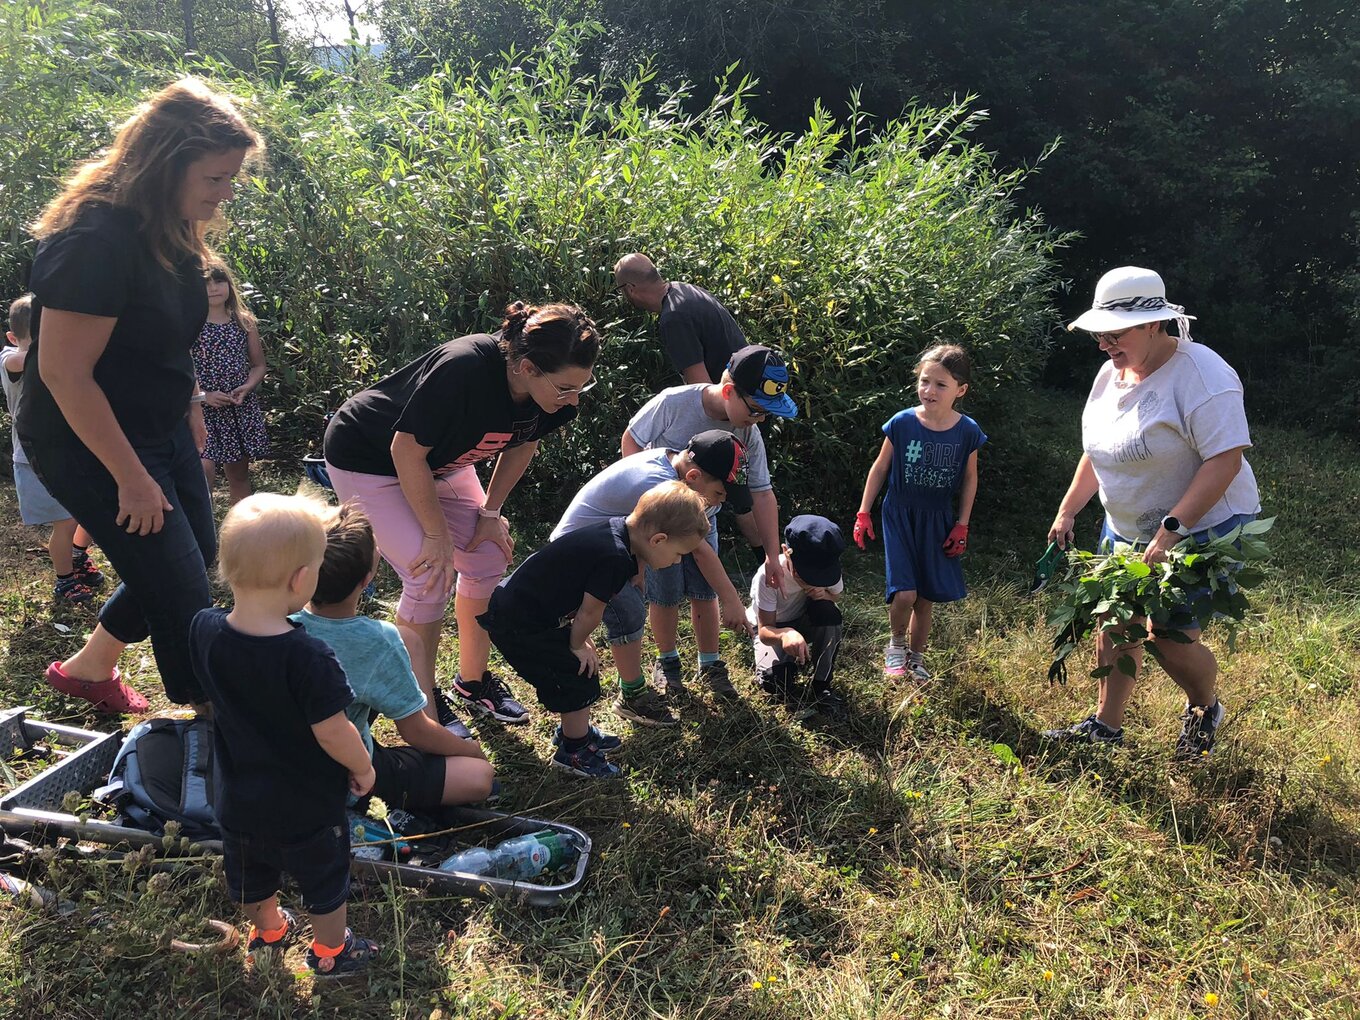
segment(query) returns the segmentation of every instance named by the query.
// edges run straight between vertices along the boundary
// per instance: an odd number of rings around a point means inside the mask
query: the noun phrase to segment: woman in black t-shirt
[[[475,711],[510,723],[527,722],[527,712],[512,699],[506,685],[487,670],[490,640],[477,621],[512,557],[513,545],[501,508],[535,454],[539,439],[575,418],[580,394],[591,387],[600,338],[594,324],[579,308],[559,303],[532,309],[518,302],[508,308],[499,335],[475,334],[446,342],[346,402],[328,425],[324,450],[329,473],[339,499],[359,503],[371,519],[380,552],[403,580],[396,623],[419,636],[415,673],[424,685],[433,685],[437,648],[450,593],[456,583],[455,613],[459,635],[459,672],[452,690]],[[474,465],[494,457],[496,463],[484,493]]]
[[[47,669],[50,684],[108,711],[144,711],[146,699],[122,682],[115,666],[123,645],[149,637],[169,700],[199,706],[204,699],[188,655],[189,623],[211,601],[206,567],[215,557],[214,519],[197,452],[205,436],[190,352],[207,314],[204,229],[231,192],[246,155],[261,146],[260,138],[228,100],[194,79],[184,79],[159,92],[124,124],[108,150],[78,170],[32,228],[39,243],[30,280],[35,297],[34,352],[26,364],[24,396],[17,414],[17,431],[35,470],[49,490],[96,539],[123,582],[102,608],[99,625],[80,653]]]

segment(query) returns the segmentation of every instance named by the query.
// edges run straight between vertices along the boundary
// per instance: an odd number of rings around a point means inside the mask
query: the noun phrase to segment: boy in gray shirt
[[[768,583],[776,587],[782,582],[777,504],[758,422],[771,415],[793,419],[798,411],[788,394],[789,372],[780,354],[765,347],[751,344],[733,355],[719,383],[682,386],[664,390],[636,412],[621,439],[625,458],[648,448],[682,449],[699,433],[717,428],[735,435],[746,451],[746,477],[757,527],[765,553],[764,569]],[[679,603],[689,597],[698,653],[699,677],[722,699],[737,697],[725,663],[719,657],[719,593],[710,585],[689,556],[680,565],[659,571],[646,571],[646,590],[651,626],[658,650],[652,681],[674,696],[685,692],[678,651]],[[717,551],[716,527],[711,527],[707,544]],[[730,606],[723,605],[722,619],[726,622]]]

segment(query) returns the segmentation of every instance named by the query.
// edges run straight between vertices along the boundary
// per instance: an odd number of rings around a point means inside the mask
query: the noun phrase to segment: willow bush
[[[493,328],[508,300],[580,303],[607,330],[596,387],[586,399],[578,425],[545,443],[529,508],[552,514],[565,491],[615,457],[627,417],[657,388],[677,382],[656,341],[655,324],[612,294],[611,264],[625,251],[647,251],[670,278],[700,283],[727,303],[751,339],[782,348],[791,362],[801,416],[769,434],[781,497],[834,514],[854,501],[883,419],[914,400],[913,356],[935,341],[962,342],[978,362],[971,407],[995,416],[1024,399],[1043,359],[1051,318],[1055,247],[1063,241],[1015,201],[1027,172],[1003,169],[969,137],[980,116],[965,105],[909,110],[892,123],[875,124],[852,104],[843,120],[818,107],[800,136],[774,135],[746,110],[753,82],[726,82],[713,102],[695,110],[684,88],[660,90],[645,66],[623,81],[580,75],[574,56],[584,27],[560,30],[544,47],[459,77],[446,70],[397,86],[375,64],[360,62],[343,74],[318,71],[283,82],[210,68],[218,83],[239,96],[270,142],[267,164],[238,193],[221,246],[253,290],[272,367],[267,399],[277,446],[299,453],[319,438],[325,414],[352,392],[426,348],[463,332]],[[128,88],[85,88],[82,123],[110,124],[144,93],[148,72],[125,75]],[[87,129],[49,144],[66,161],[108,135]],[[32,249],[9,240],[1,257],[13,265]],[[29,193],[50,194],[54,183],[44,172],[31,180]],[[11,161],[0,173],[22,173]]]

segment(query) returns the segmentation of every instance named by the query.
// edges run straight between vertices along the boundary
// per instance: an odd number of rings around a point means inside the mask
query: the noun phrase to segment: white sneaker
[[[889,677],[905,677],[908,651],[905,647],[890,644],[885,647],[884,655],[885,659],[884,674]]]
[[[923,681],[931,680],[932,675],[925,665],[923,653],[920,653],[913,650],[908,650],[907,655],[907,670],[916,678]]]

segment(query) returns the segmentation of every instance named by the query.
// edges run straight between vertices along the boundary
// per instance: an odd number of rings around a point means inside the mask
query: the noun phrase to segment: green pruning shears
[[[1058,547],[1057,542],[1049,543],[1044,553],[1035,565],[1034,575],[1029,594],[1033,595],[1038,593],[1044,589],[1058,570],[1065,564],[1066,554],[1064,550]]]

